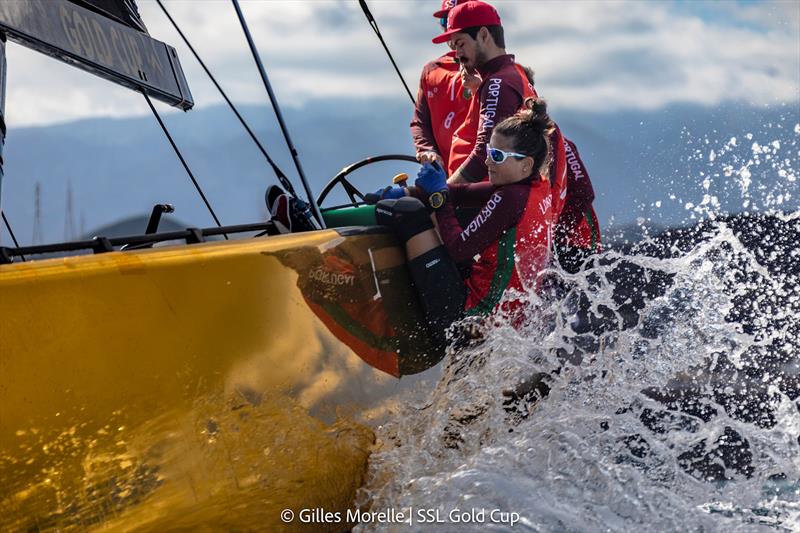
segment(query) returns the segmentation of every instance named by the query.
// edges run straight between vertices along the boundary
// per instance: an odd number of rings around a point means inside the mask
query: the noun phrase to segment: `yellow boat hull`
[[[433,367],[442,355],[409,332],[419,323],[419,313],[402,265],[402,254],[391,237],[380,233],[345,235],[328,230],[302,234],[62,258],[0,266],[0,530],[161,530],[172,528],[234,530],[319,530],[319,525],[282,522],[280,511],[320,507],[345,514],[362,482],[374,436],[369,426],[389,414],[399,394],[416,381],[429,378],[436,370],[410,377],[395,377]],[[363,327],[346,312],[367,305],[371,314],[391,317],[385,330]],[[374,346],[388,335],[401,344]],[[346,522],[329,528],[348,529]]]

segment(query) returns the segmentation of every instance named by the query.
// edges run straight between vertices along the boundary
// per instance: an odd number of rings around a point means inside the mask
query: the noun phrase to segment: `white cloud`
[[[666,2],[539,1],[496,2],[506,27],[508,50],[536,70],[538,88],[555,107],[579,109],[654,109],[676,101],[713,105],[730,100],[757,104],[796,101],[800,86],[800,10],[795,2],[769,2],[750,7],[731,2],[675,4]],[[308,99],[346,96],[362,98],[381,96],[403,98],[403,89],[355,1],[274,1],[244,0],[242,6],[282,105],[300,105]],[[8,120],[10,126],[47,123],[91,116],[116,116],[148,113],[141,96],[14,45],[9,45]],[[266,102],[266,96],[229,0],[184,1],[178,0],[165,3],[202,57],[236,102]],[[439,2],[435,0],[371,0],[370,7],[408,83],[415,86],[421,65],[445,49],[429,42],[438,30],[431,14]],[[140,11],[153,37],[176,46],[198,107],[222,101],[153,0],[140,0]]]

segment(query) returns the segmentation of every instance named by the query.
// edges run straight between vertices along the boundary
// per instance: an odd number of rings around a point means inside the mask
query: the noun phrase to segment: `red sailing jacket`
[[[464,164],[468,164],[466,169],[478,182],[486,177],[485,161],[487,144],[495,125],[520,110],[525,99],[538,96],[528,79],[523,67],[515,63],[513,55],[503,55],[489,61],[478,69],[483,81],[476,96],[470,99],[469,107],[462,122],[455,132],[452,141],[447,169],[449,177]]]
[[[482,149],[475,150],[480,136],[484,141],[482,156],[485,160],[485,145],[495,124],[519,110],[525,98],[538,96],[521,65],[513,63],[513,56],[508,55],[495,58],[482,67],[480,72],[484,79],[499,76],[506,82],[506,91],[493,95],[485,83],[479,88],[479,97],[471,99],[464,121],[456,131],[451,145],[448,175],[452,175],[466,160]],[[553,187],[556,212],[563,212],[556,227],[555,238],[557,245],[590,249],[599,253],[601,239],[597,217],[592,206],[594,193],[589,176],[575,146],[571,141],[563,139],[566,160],[554,165],[551,170],[550,180]],[[490,107],[485,101],[493,96],[503,100]],[[484,115],[494,112],[491,119],[488,125]],[[519,81],[509,67],[510,63],[514,65]],[[562,151],[550,155],[556,158],[562,157]],[[482,170],[470,160],[471,168]],[[558,172],[554,169],[565,169],[565,176]]]
[[[592,206],[595,195],[588,173],[575,145],[572,141],[565,139],[565,150],[567,169],[567,194],[564,207],[557,224],[555,238],[557,247],[565,246],[592,250],[595,254],[601,251],[601,239],[597,217]]]
[[[447,168],[453,134],[458,127],[465,119],[471,99],[469,90],[463,86],[458,65],[454,59],[454,51],[426,64],[423,68],[413,117],[410,124],[412,136],[417,152],[433,151],[439,154],[444,162],[444,168]]]
[[[550,138],[550,150],[549,154],[550,162],[548,179],[551,186],[551,190],[553,199],[553,210],[556,215],[554,221],[558,220],[566,204],[568,195],[568,166],[566,146],[567,142],[557,125]]]
[[[549,185],[546,180],[536,180],[531,186],[527,203],[521,219],[516,225],[503,232],[498,240],[481,252],[478,261],[473,265],[470,276],[465,282],[468,288],[468,294],[465,307],[468,315],[489,315],[499,306],[504,312],[513,312],[522,307],[524,303],[522,299],[527,292],[535,289],[537,285],[536,276],[549,263],[554,217],[552,197]]]
[[[551,140],[551,165],[548,176],[493,188],[488,182],[453,185],[449,187],[452,201],[436,212],[440,233],[450,255],[459,262],[480,254],[465,282],[468,289],[466,305],[467,314],[489,315],[500,305],[504,312],[516,312],[523,307],[525,293],[536,289],[538,285],[537,276],[550,262],[553,230],[564,203],[562,191],[566,184],[566,162],[563,138],[557,128]],[[481,200],[481,212],[464,228],[459,227],[452,204],[475,207],[477,198]]]

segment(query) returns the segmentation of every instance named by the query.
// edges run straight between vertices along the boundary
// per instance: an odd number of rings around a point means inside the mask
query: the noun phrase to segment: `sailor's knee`
[[[379,201],[376,206],[376,219],[379,224],[391,227],[402,241],[406,242],[413,236],[434,228],[433,223],[426,207],[421,201],[413,197],[408,196],[399,199],[385,200]]]
[[[423,203],[417,198],[410,196],[406,196],[397,200],[394,207],[395,211],[401,213],[405,216],[422,216],[423,214],[427,216],[427,210]]]
[[[376,219],[378,223],[382,225],[391,226],[394,212],[394,206],[398,199],[385,199],[377,202],[376,205]]]

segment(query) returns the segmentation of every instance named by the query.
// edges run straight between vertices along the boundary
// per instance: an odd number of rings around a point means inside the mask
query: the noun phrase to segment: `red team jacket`
[[[564,145],[560,132],[556,130],[551,137],[551,165],[547,176],[536,175],[516,183],[496,187],[489,182],[458,184],[448,186],[451,200],[436,212],[440,235],[450,255],[457,263],[471,263],[470,275],[465,281],[468,290],[465,308],[469,314],[490,314],[502,300],[502,310],[513,312],[521,308],[524,294],[538,285],[537,275],[550,261],[554,226],[564,203],[562,194],[566,181],[566,161]],[[455,215],[455,206],[480,209],[479,213],[463,228]],[[423,200],[423,193],[417,189],[412,189],[413,194]]]
[[[450,187],[452,202],[437,212],[440,231],[450,254],[457,262],[479,255],[467,280],[468,294],[466,305],[469,314],[487,314],[494,310],[508,289],[521,292],[536,286],[535,276],[549,263],[554,238],[561,244],[599,250],[599,234],[596,216],[591,206],[595,194],[574,143],[565,140],[558,127],[551,137],[551,164],[548,176],[497,188],[487,182]],[[515,63],[513,55],[504,55],[489,61],[479,69],[483,82],[475,98],[464,94],[457,65],[454,61],[448,68],[443,58],[428,64],[423,71],[417,107],[411,126],[418,152],[432,149],[442,155],[450,176],[463,165],[469,176],[486,179],[486,147],[494,125],[518,111],[526,98],[538,96],[523,69]],[[481,212],[462,230],[452,209],[452,204],[483,208]],[[502,305],[506,311],[515,311],[522,301],[512,296]],[[447,136],[456,124],[457,128],[451,138],[449,156],[443,149],[450,140]],[[510,218],[497,214],[511,208]],[[502,211],[493,210],[504,202]]]
[[[522,307],[525,293],[539,285],[536,276],[550,261],[553,227],[558,214],[549,178],[537,175],[520,182],[496,187],[487,182],[454,185],[449,187],[452,200],[436,212],[440,233],[449,254],[459,263],[478,257],[471,265],[470,275],[465,281],[468,291],[465,307],[469,315],[486,315],[495,310],[502,301],[502,310],[513,313]],[[482,208],[471,222],[462,228],[457,220],[453,204]]]
[[[601,252],[601,239],[597,217],[592,205],[595,195],[588,173],[575,145],[572,141],[565,139],[565,149],[567,172],[567,192],[565,205],[558,221],[555,238],[557,247],[569,247],[586,249],[596,253]]]
[[[467,173],[479,180],[486,177],[486,145],[490,138],[494,125],[515,114],[521,108],[525,98],[538,96],[522,67],[514,62],[514,55],[507,54],[493,59],[477,69],[483,80],[476,96],[470,99],[469,108],[463,120],[454,133],[448,160],[448,175],[453,175],[464,163]]]
[[[447,169],[452,137],[456,129],[464,120],[468,111],[471,93],[462,84],[458,65],[455,61],[453,51],[437,59],[426,64],[422,71],[415,109],[411,124],[411,132],[417,152],[433,151],[439,154],[445,163],[443,167]]]

